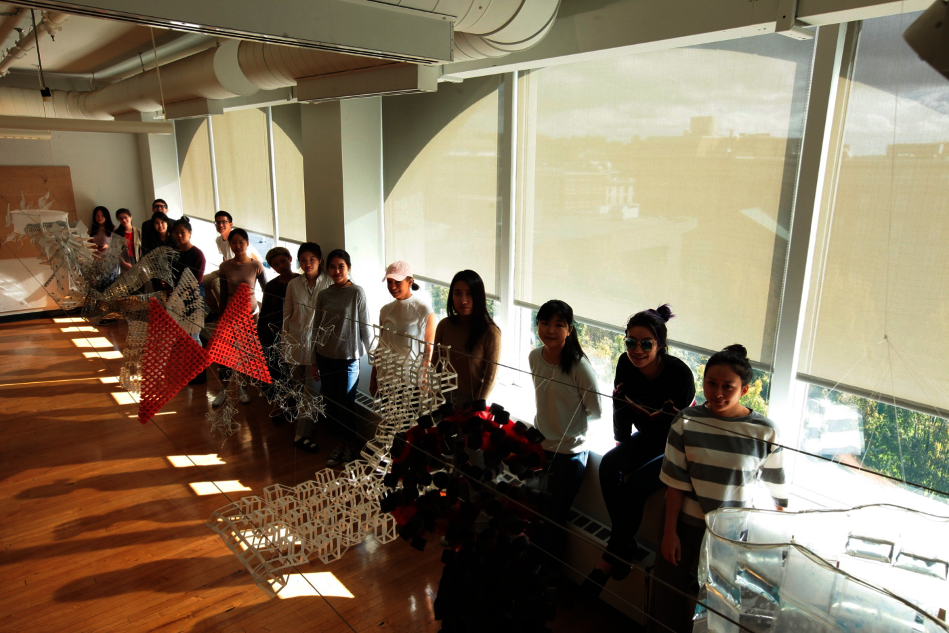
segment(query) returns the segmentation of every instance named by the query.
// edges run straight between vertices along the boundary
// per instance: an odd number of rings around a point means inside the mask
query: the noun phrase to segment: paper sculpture
[[[149,318],[145,348],[142,360],[141,397],[139,405],[139,421],[143,424],[147,423],[175,394],[209,364],[208,356],[204,349],[173,320],[154,297],[150,301]]]
[[[214,335],[208,346],[208,356],[212,361],[265,383],[272,383],[252,317],[251,303],[252,297],[248,284],[241,284],[238,290],[231,298],[215,329]]]
[[[204,300],[200,293],[198,284],[190,268],[185,267],[177,285],[168,300],[165,307],[168,312],[182,328],[189,334],[197,334],[204,328],[205,312]]]
[[[219,435],[222,439],[222,447],[228,438],[238,432],[241,426],[235,419],[238,410],[236,404],[239,399],[239,393],[240,387],[245,386],[245,376],[234,371],[228,381],[225,390],[225,400],[222,406],[217,409],[213,409],[206,415],[211,424],[210,429],[211,435]]]

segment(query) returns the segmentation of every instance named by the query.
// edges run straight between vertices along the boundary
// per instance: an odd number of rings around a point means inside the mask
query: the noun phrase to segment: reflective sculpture
[[[949,599],[949,519],[894,506],[876,505],[844,510],[787,513],[748,509],[720,509],[709,514],[699,567],[700,600],[709,610],[699,608],[694,631],[728,633],[742,630],[780,632],[841,631],[868,633],[904,631],[941,632],[949,630],[943,620]]]

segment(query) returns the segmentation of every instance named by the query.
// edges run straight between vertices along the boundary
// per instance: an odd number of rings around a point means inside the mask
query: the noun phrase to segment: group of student
[[[622,580],[644,553],[635,540],[649,496],[666,487],[661,543],[649,605],[651,627],[657,621],[677,631],[690,631],[694,602],[688,595],[705,528],[705,514],[721,507],[751,507],[756,481],[767,483],[777,509],[787,508],[782,456],[775,423],[740,403],[752,383],[753,371],[743,345],[731,345],[709,357],[703,376],[704,404],[696,405],[694,375],[683,361],[669,354],[667,323],[674,315],[667,304],[633,314],[625,326],[625,353],[617,361],[612,398],[613,430],[616,446],[601,458],[599,482],[612,525],[608,548],[583,585],[587,592],[597,594],[609,579]],[[265,347],[279,344],[293,371],[287,378],[315,397],[310,379],[321,384],[328,421],[339,441],[327,460],[329,467],[355,460],[362,442],[353,427],[360,357],[370,352],[372,338],[365,291],[351,280],[352,261],[346,250],[335,249],[324,258],[320,245],[306,241],[296,252],[299,274],[293,271],[292,254],[282,246],[269,250],[265,259],[278,276],[266,284],[260,257],[226,211],[216,213],[217,245],[223,260],[216,273],[204,276],[204,256],[190,244],[190,225],[185,218],[171,225],[172,242],[168,241],[167,205],[156,199],[149,231],[140,252],[172,243],[181,252],[197,251],[184,262],[204,284],[211,312],[222,312],[240,284],[264,287],[257,331]],[[548,518],[564,527],[587,468],[588,452],[584,445],[590,423],[602,416],[595,372],[579,341],[572,308],[563,301],[550,300],[539,308],[535,321],[540,345],[528,357],[536,398],[535,426],[542,432],[547,463]],[[434,344],[449,346],[449,360],[458,375],[458,390],[449,393],[457,405],[489,398],[496,379],[502,333],[489,314],[483,279],[471,269],[458,272],[451,281],[445,319],[437,323],[431,306],[414,293],[417,289],[410,264],[400,261],[387,267],[383,279],[393,300],[380,310],[381,342],[405,354],[430,354]],[[120,228],[112,229],[107,210],[97,207],[91,234],[96,240],[102,227],[128,236],[128,262],[134,263],[141,238],[126,209],[119,210]],[[298,417],[293,445],[310,453],[319,450],[314,439],[317,421],[310,416]],[[565,528],[546,546],[551,557],[562,559],[568,537]],[[374,368],[369,390],[375,395],[379,378]],[[221,280],[219,295],[208,281]],[[211,404],[223,405],[224,391]],[[241,391],[240,402],[250,402],[246,391]]]

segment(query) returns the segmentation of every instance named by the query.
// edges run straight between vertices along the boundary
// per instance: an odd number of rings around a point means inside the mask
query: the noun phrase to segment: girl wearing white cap
[[[389,348],[397,350],[407,356],[411,354],[422,356],[424,365],[430,361],[436,326],[435,316],[431,306],[411,292],[419,290],[419,286],[415,283],[410,265],[403,261],[396,261],[388,266],[384,279],[389,292],[395,300],[380,309],[379,325],[383,328],[379,340]],[[370,390],[373,396],[377,389],[377,371],[373,366],[370,384]],[[422,343],[423,339],[428,345]]]

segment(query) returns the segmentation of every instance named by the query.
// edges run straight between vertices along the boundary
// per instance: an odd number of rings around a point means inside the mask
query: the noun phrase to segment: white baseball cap
[[[383,281],[387,279],[392,279],[396,281],[401,281],[408,277],[413,277],[411,267],[407,262],[401,261],[396,261],[388,266]]]

